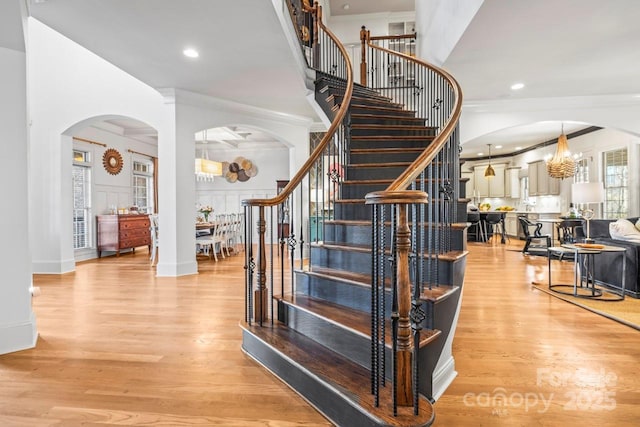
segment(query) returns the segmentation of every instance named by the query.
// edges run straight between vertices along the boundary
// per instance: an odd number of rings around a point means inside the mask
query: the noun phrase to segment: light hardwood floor
[[[117,425],[325,426],[331,424],[283,384],[241,352],[239,321],[243,316],[243,269],[240,255],[218,262],[199,259],[201,274],[178,278],[156,278],[144,248],[135,253],[78,264],[75,274],[34,276],[34,283],[43,293],[33,300],[40,336],[36,349],[0,356],[0,426]],[[546,259],[538,257],[526,257],[501,245],[471,244],[461,314],[453,349],[458,377],[435,405],[437,426],[627,426],[640,425],[640,379],[637,374],[640,357],[640,332],[588,312],[531,288],[531,280],[546,280]],[[570,278],[570,265],[555,266]]]

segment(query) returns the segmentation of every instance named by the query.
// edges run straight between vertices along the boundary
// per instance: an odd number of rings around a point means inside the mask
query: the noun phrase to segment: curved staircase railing
[[[303,46],[313,46],[314,52],[309,56],[316,71],[344,82],[344,95],[339,106],[334,112],[334,118],[329,128],[301,168],[276,197],[265,199],[247,199],[242,202],[245,209],[245,247],[247,248],[245,258],[247,309],[245,315],[245,321],[250,324],[254,321],[261,324],[269,318],[273,323],[275,310],[268,302],[274,294],[273,284],[275,276],[279,273],[281,289],[277,290],[282,297],[285,293],[284,284],[285,259],[288,252],[292,276],[295,258],[299,258],[302,267],[304,243],[304,227],[300,227],[299,242],[296,238],[292,210],[298,205],[303,206],[305,201],[313,200],[308,190],[306,195],[301,184],[311,171],[325,168],[323,154],[330,153],[330,157],[335,158],[344,148],[349,104],[353,88],[353,71],[348,55],[344,47],[331,31],[322,23],[322,8],[317,3],[312,7],[304,0],[298,7],[291,10],[292,16],[307,14],[313,15],[313,28],[297,26]],[[273,249],[278,246],[280,266],[275,265]],[[267,244],[267,236],[271,237],[271,244]],[[288,283],[293,287],[293,275]],[[290,8],[295,7],[296,3],[288,3]],[[267,290],[267,280],[271,284],[271,288]],[[267,245],[270,251],[270,257],[267,256]],[[256,220],[256,229],[251,228]],[[302,223],[302,215],[298,218]],[[277,244],[273,242],[277,236]],[[297,253],[298,244],[300,253]]]
[[[366,203],[373,206],[372,223],[372,286],[373,290],[372,351],[372,389],[377,398],[379,385],[385,381],[383,344],[385,340],[383,298],[385,287],[385,268],[391,269],[393,357],[394,413],[397,406],[413,406],[416,412],[418,407],[419,380],[418,365],[422,329],[433,327],[426,296],[441,292],[442,273],[441,256],[452,252],[451,228],[457,217],[457,203],[459,196],[459,157],[458,122],[461,111],[462,93],[458,83],[445,71],[409,55],[389,49],[389,44],[384,45],[385,37],[372,38],[366,28],[362,27],[361,34],[362,52],[361,83],[378,90],[427,120],[427,125],[434,129],[435,138],[413,162],[383,191],[372,192],[366,195]],[[391,221],[390,232],[385,226],[388,217]]]
[[[316,99],[332,122],[323,138],[317,138],[309,158],[274,198],[243,200],[245,223],[245,318],[243,348],[325,413],[336,411],[332,419],[339,424],[341,416],[354,425],[429,425],[433,420],[433,409],[429,401],[434,395],[432,378],[440,357],[451,340],[440,335],[451,334],[463,275],[455,264],[464,265],[464,226],[458,226],[459,173],[458,124],[462,102],[460,86],[449,74],[410,55],[394,52],[382,38],[373,38],[363,26],[362,41],[361,85],[355,85],[350,60],[344,47],[322,22],[322,9],[317,3],[312,7],[307,0],[286,0],[304,55],[316,75]],[[437,304],[453,295],[454,302],[441,311]],[[394,37],[396,42],[416,39],[414,35]],[[299,346],[291,353],[286,353],[289,341]],[[311,366],[321,361],[325,364],[315,374]],[[360,384],[365,366],[368,385]]]

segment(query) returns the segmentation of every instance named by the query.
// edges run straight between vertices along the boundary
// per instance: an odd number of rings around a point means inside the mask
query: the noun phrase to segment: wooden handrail
[[[396,35],[378,36],[369,36],[369,40],[389,40],[410,39],[415,39],[417,36],[416,32],[411,34]]]
[[[448,122],[434,140],[418,157],[412,164],[401,173],[399,177],[394,180],[384,192],[377,192],[377,197],[372,197],[368,194],[366,198],[369,202],[374,204],[381,199],[380,193],[392,191],[399,191],[407,189],[411,184],[420,174],[433,160],[446,143],[448,139],[455,129],[461,113],[462,99],[462,91],[458,83],[449,73],[442,69],[411,56],[368,43],[369,47],[376,49],[388,54],[398,56],[431,70],[441,75],[450,85],[453,90],[455,98],[454,106],[448,118]],[[367,41],[373,39],[372,37],[367,37]]]
[[[277,196],[267,199],[246,199],[242,201],[242,206],[275,206],[281,204],[292,194],[294,189],[298,186],[322,154],[336,132],[348,110],[353,90],[353,75],[351,63],[345,48],[339,40],[324,24],[321,20],[322,12],[322,8],[316,3],[313,9],[317,8],[318,24],[336,44],[342,55],[345,60],[346,65],[347,77],[346,89],[342,103],[331,125],[322,140],[310,155],[308,159],[284,188]]]

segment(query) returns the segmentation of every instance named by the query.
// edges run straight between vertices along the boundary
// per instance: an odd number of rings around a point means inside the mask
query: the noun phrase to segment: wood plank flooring
[[[330,424],[294,392],[241,352],[239,323],[243,316],[243,256],[236,256],[217,262],[199,258],[200,274],[178,278],[156,278],[145,251],[81,263],[74,274],[34,276],[34,283],[43,293],[33,300],[40,336],[36,349],[0,356],[0,426],[150,425],[257,426],[326,426]],[[546,281],[546,258],[524,256],[500,244],[470,244],[462,306],[454,350],[458,376],[435,405],[436,426],[631,426],[640,425],[640,378],[636,373],[640,362],[640,332],[536,291],[530,284],[533,280]],[[553,268],[571,278],[570,263],[558,264]]]

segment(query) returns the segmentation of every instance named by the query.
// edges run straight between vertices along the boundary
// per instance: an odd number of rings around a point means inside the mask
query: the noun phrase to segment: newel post
[[[360,84],[366,87],[367,83],[367,72],[366,53],[366,49],[369,32],[363,24],[360,31],[361,49],[360,77]]]
[[[396,204],[397,217],[396,246],[397,261],[396,268],[398,305],[397,310],[398,327],[397,332],[397,349],[396,353],[397,367],[397,384],[396,399],[398,406],[413,406],[412,375],[412,363],[413,347],[410,317],[411,303],[411,286],[409,270],[409,253],[411,246],[411,231],[408,224],[407,213],[408,204]]]
[[[425,204],[429,201],[426,192],[411,190],[402,191],[383,191],[368,193],[365,198],[366,204],[375,205],[392,205],[396,213],[396,223],[395,238],[392,244],[391,253],[395,260],[395,283],[391,283],[393,296],[391,319],[395,340],[393,344],[394,386],[394,413],[396,406],[413,406],[413,346],[411,320],[412,296],[409,258],[412,240],[417,236],[412,236],[408,221],[408,207],[415,204]],[[378,250],[373,248],[374,253]]]

